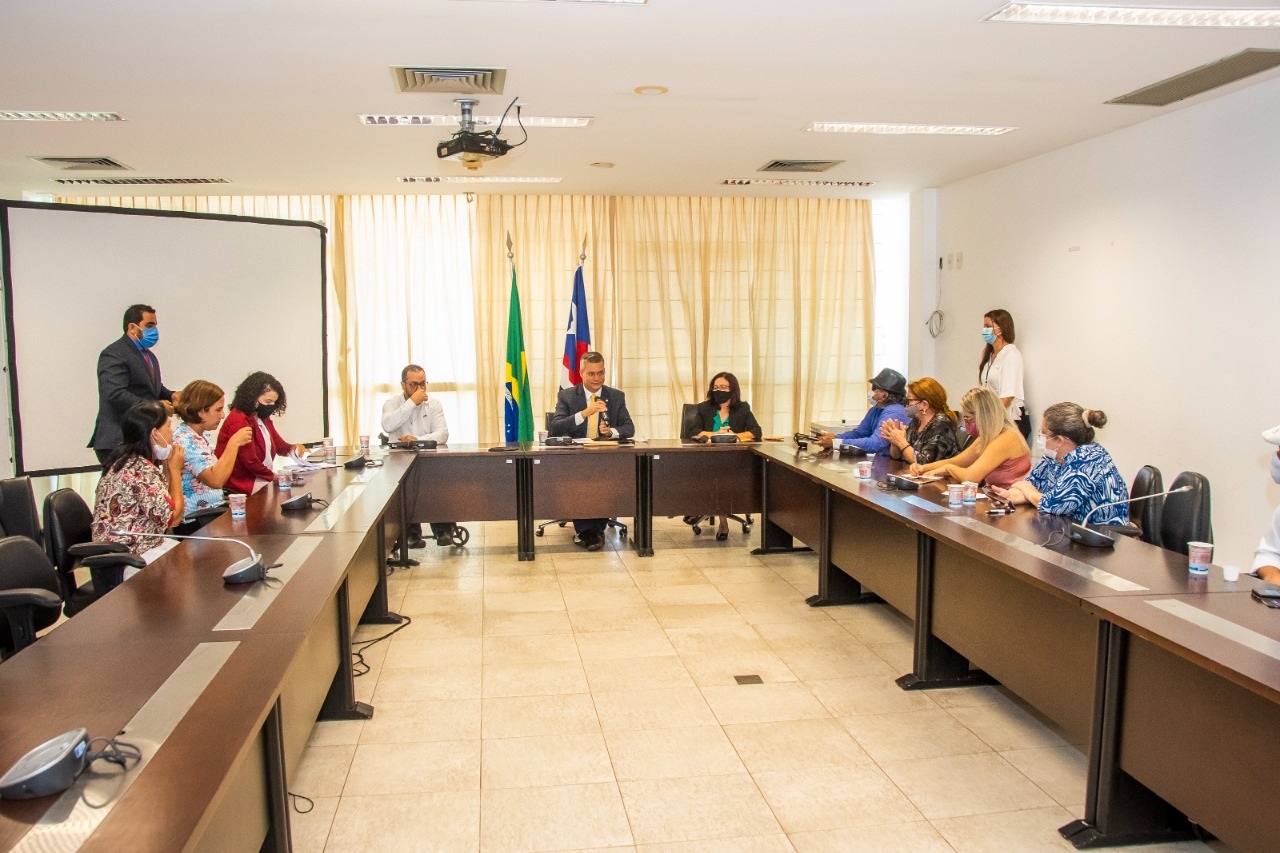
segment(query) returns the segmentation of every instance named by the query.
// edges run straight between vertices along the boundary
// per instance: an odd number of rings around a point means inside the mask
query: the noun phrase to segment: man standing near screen
[[[449,432],[441,402],[428,395],[424,368],[415,364],[409,364],[402,369],[401,397],[392,396],[384,404],[381,421],[382,430],[393,441],[433,440],[440,445],[448,444]],[[439,546],[452,545],[455,526],[454,522],[431,522],[432,533]],[[425,547],[421,523],[413,522],[408,525],[407,536],[409,549]]]
[[[156,311],[150,305],[136,304],[127,308],[123,318],[123,336],[102,350],[97,365],[99,408],[92,437],[88,446],[94,450],[100,463],[105,464],[107,458],[122,441],[121,418],[136,403],[150,400],[162,402],[168,415],[173,415],[173,404],[180,396],[163,385],[159,360],[151,350],[160,339]]]
[[[549,435],[596,439],[629,438],[634,437],[635,428],[626,406],[624,393],[614,388],[605,387],[605,359],[599,352],[584,353],[580,365],[581,384],[560,391],[557,396],[557,405],[550,424]],[[607,519],[574,519],[577,543],[590,551],[597,551],[602,548]]]

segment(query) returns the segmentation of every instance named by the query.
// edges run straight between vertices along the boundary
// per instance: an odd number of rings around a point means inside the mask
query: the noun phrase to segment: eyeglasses
[[[962,414],[962,419],[964,423],[973,423],[975,419],[972,415]]]
[[[917,405],[923,401],[919,399],[907,397],[905,402],[909,405]]]
[[[428,383],[425,381],[421,382],[405,382],[405,387],[411,390],[424,389],[426,388]]]

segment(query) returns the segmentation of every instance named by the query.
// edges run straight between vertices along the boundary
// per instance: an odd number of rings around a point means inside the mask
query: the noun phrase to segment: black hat
[[[882,390],[892,395],[901,396],[905,394],[906,386],[906,381],[903,375],[889,368],[885,368],[869,381],[873,389]]]

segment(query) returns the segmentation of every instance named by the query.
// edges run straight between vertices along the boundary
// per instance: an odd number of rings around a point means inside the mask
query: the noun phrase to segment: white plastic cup
[[[361,435],[358,437],[361,456],[369,454],[370,442],[370,435]]]
[[[246,516],[246,495],[235,493],[228,496],[228,501],[230,508],[230,513],[232,518],[238,520],[243,520]]]
[[[964,488],[963,484],[950,484],[948,487],[948,506],[962,506],[964,501]]]
[[[838,458],[841,452],[843,441],[841,438],[832,438],[831,447],[833,458]]]
[[[856,467],[859,479],[864,480],[870,480],[872,475],[872,462],[864,460],[858,462]]]
[[[324,446],[324,459],[327,464],[335,464],[337,459],[336,448],[332,443],[332,439],[326,439],[326,442]]]
[[[1207,575],[1212,561],[1213,547],[1212,543],[1189,541],[1187,545],[1189,565],[1189,572],[1195,575]]]
[[[546,443],[548,436],[548,430],[538,430],[538,439],[539,443],[544,444]]]
[[[1222,566],[1223,580],[1227,582],[1233,582],[1238,581],[1240,574],[1240,568],[1237,566]]]
[[[322,439],[322,443],[323,447],[328,448],[334,446],[334,439],[331,437],[326,437]]]
[[[290,471],[282,470],[276,474],[276,485],[281,490],[290,490],[292,483],[292,475]]]
[[[977,498],[978,484],[974,482],[967,481],[961,484],[963,489],[963,503],[976,503]]]

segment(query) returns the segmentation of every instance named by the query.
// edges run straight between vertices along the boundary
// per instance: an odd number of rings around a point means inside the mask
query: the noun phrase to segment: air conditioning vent
[[[505,82],[506,69],[484,68],[412,67],[392,67],[391,71],[399,92],[406,93],[494,94],[502,94]]]
[[[763,172],[799,172],[812,173],[823,172],[845,161],[811,160],[771,160],[757,170]]]
[[[129,167],[109,157],[79,156],[71,157],[63,157],[52,156],[48,157],[33,157],[36,161],[60,170],[89,170],[100,171],[105,170],[116,171],[131,170]]]
[[[753,186],[757,185],[776,186],[834,187],[847,188],[863,188],[873,186],[875,181],[848,181],[805,179],[764,178],[745,178],[741,179],[726,179],[719,182],[721,186]]]
[[[206,184],[227,184],[229,180],[221,178],[54,178],[54,182],[65,185],[183,185]]]
[[[1134,91],[1106,102],[1108,104],[1164,106],[1242,79],[1280,65],[1280,50],[1251,48]]]

